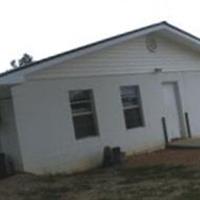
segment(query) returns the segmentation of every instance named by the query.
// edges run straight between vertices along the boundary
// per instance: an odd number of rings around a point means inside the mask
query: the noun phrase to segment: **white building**
[[[127,154],[164,148],[165,142],[164,131],[161,118],[165,117],[168,139],[188,137],[189,128],[193,137],[200,136],[200,39],[165,22],[161,22],[147,27],[111,38],[36,62],[27,66],[9,71],[0,75],[0,109],[1,113],[0,128],[0,138],[1,150],[13,159],[15,166],[19,170],[41,174],[47,172],[65,172],[69,173],[94,167],[101,163],[104,146],[120,146]],[[186,121],[186,115],[190,121],[188,127]]]

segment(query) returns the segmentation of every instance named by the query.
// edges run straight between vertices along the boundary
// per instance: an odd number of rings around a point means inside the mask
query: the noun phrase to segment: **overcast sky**
[[[165,20],[199,37],[200,37],[200,2],[196,0],[123,0],[39,0],[8,0],[0,2],[0,71],[4,71],[10,68],[10,61],[21,57],[26,52],[30,54],[37,60],[80,46],[118,34],[158,22]]]

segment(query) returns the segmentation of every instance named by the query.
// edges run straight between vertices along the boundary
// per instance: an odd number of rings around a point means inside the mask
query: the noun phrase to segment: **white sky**
[[[121,33],[165,20],[195,35],[200,37],[200,1],[196,0],[109,0],[4,0],[0,0],[0,71],[4,71],[11,68],[10,63],[11,59],[19,59],[25,51],[30,54],[37,60],[80,46]]]

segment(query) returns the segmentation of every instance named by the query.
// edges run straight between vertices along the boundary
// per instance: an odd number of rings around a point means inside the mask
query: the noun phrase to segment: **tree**
[[[16,61],[17,60],[12,60],[10,63],[13,68],[17,68],[18,67]]]
[[[20,59],[16,61],[17,60],[12,60],[10,63],[13,68],[16,68],[25,66],[32,63],[33,61],[33,57],[26,53],[24,54],[23,55]]]

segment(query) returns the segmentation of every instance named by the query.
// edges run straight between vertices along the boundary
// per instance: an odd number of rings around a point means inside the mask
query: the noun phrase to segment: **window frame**
[[[99,129],[98,125],[96,109],[95,105],[95,101],[93,89],[89,89],[91,88],[87,89],[72,89],[68,91],[69,101],[71,113],[71,117],[73,126],[74,134],[76,140],[80,140],[85,138],[94,137],[95,137],[99,136]],[[86,116],[89,115],[93,118],[93,123],[92,121],[95,131],[95,133],[93,134],[86,134],[83,136],[78,136],[78,133],[76,133],[75,122],[74,123],[74,118],[79,117]],[[73,102],[71,100],[70,93],[73,92],[77,92],[79,91],[89,91],[89,99],[87,100],[81,100]],[[73,112],[72,104],[73,105],[78,104],[82,104],[80,103],[89,103],[91,107],[91,111],[83,111],[79,113],[77,113]]]
[[[145,127],[145,122],[143,109],[143,105],[141,97],[140,86],[138,85],[121,85],[120,88],[120,95],[122,107],[123,115],[124,119],[125,127],[127,130],[135,129]],[[138,102],[137,105],[131,105],[125,106],[123,102],[123,96],[122,92],[123,88],[138,88],[136,89],[137,91],[137,97],[136,97]],[[141,116],[139,116],[141,120],[141,125],[134,126],[128,127],[127,125],[127,121],[125,111],[129,110],[133,110],[134,109],[139,109],[139,115]]]

